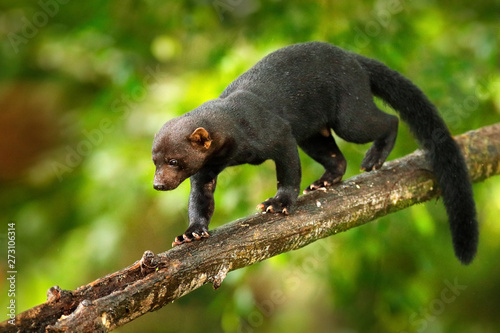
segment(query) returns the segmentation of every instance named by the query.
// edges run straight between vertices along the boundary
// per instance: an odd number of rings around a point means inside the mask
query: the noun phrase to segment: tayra
[[[306,188],[304,192],[327,188],[340,181],[346,170],[346,161],[331,134],[331,130],[346,141],[360,144],[373,142],[362,162],[362,169],[369,171],[380,168],[393,148],[397,134],[398,118],[383,112],[374,104],[373,95],[380,97],[398,112],[425,150],[440,188],[449,219],[455,254],[463,264],[469,264],[476,253],[478,238],[475,203],[464,158],[435,107],[411,81],[377,61],[341,49],[323,42],[309,42],[285,47],[268,55],[230,84],[217,99],[208,101],[194,110],[167,122],[155,137],[152,150],[152,156],[155,166],[154,188],[161,191],[174,189],[190,176],[191,188],[189,200],[189,226],[184,234],[175,238],[173,246],[208,236],[208,226],[214,210],[214,194],[218,174],[227,167],[246,163],[259,164],[269,159],[275,161],[277,178],[277,194],[258,205],[262,211],[288,214],[299,193],[301,170],[297,146],[323,166],[325,171],[321,178]]]

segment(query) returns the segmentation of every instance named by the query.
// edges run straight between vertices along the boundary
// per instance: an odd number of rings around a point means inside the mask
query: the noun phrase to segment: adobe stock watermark
[[[19,52],[19,46],[27,43],[38,35],[39,31],[49,23],[50,19],[54,17],[58,14],[61,5],[67,4],[70,0],[39,0],[37,3],[40,9],[33,14],[30,18],[24,16],[21,18],[22,26],[18,32],[11,32],[6,34],[13,49],[16,54]]]
[[[65,157],[61,160],[51,162],[51,168],[61,183],[65,175],[72,172],[83,162],[84,158],[90,155],[94,149],[105,141],[106,136],[115,131],[116,127],[111,117],[105,117],[100,120],[96,128],[90,130],[84,129],[81,133],[84,138],[75,145],[65,145]],[[110,105],[111,113],[119,115],[119,119],[124,119],[129,115],[134,105],[144,100],[147,93],[147,88],[155,83],[159,83],[164,75],[161,72],[158,64],[156,68],[146,67],[147,74],[141,85],[134,88],[130,94],[123,94],[114,100]]]
[[[16,282],[17,278],[16,255],[16,223],[13,221],[9,221],[8,225],[7,234],[7,265],[6,278],[8,286],[7,294],[9,302],[7,308],[7,317],[9,318],[8,323],[11,325],[15,325],[16,307]]]
[[[481,102],[491,98],[495,93],[496,91],[500,91],[500,81],[495,80],[495,76],[491,74],[487,77],[481,78],[474,83],[474,89],[471,94],[467,95],[460,101],[455,102],[452,106],[446,108],[442,108],[442,113],[446,118],[450,127],[460,127],[470,114],[472,114],[478,110]]]
[[[322,241],[317,244],[321,245],[299,265],[295,265],[293,270],[281,283],[282,287],[274,289],[271,291],[266,299],[256,302],[254,310],[249,313],[239,325],[237,331],[239,333],[250,333],[259,332],[258,328],[264,324],[265,320],[273,316],[280,306],[286,303],[288,299],[287,293],[293,294],[299,290],[301,285],[305,283],[310,283],[309,272],[316,270],[328,260],[333,252],[333,250],[326,241]],[[287,292],[283,291],[287,288]]]
[[[383,8],[373,11],[371,19],[366,21],[361,27],[356,27],[354,30],[356,34],[353,40],[354,47],[359,49],[366,47],[371,43],[370,39],[378,36],[384,30],[388,28],[394,16],[400,13],[404,10],[405,2],[409,2],[409,0],[404,1],[402,0],[388,0],[383,3]],[[352,46],[350,49],[354,49]]]
[[[256,8],[253,0],[245,0],[247,1],[241,0],[215,0],[211,3],[216,12],[218,16],[220,21],[224,20],[226,14],[231,13],[240,12],[241,14],[250,13]]]
[[[428,306],[418,313],[412,313],[409,317],[409,323],[412,328],[410,331],[420,333],[425,331],[429,326],[433,322],[445,311],[447,307],[457,299],[468,286],[459,284],[457,276],[451,283],[449,280],[444,280],[445,287],[441,291],[438,297],[429,302]],[[402,331],[399,333],[407,333],[407,331]]]

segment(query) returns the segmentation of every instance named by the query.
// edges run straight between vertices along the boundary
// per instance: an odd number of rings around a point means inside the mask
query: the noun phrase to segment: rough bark
[[[156,310],[207,283],[218,289],[228,272],[253,264],[284,252],[300,248],[319,239],[350,229],[407,207],[439,196],[439,190],[422,152],[418,150],[412,154],[385,164],[381,170],[358,175],[325,192],[314,192],[300,197],[293,213],[287,216],[261,213],[229,223],[211,231],[209,238],[179,246],[158,255],[146,251],[141,259],[125,269],[111,274],[73,291],[65,291],[56,286],[47,291],[48,301],[17,315],[13,326],[7,322],[0,323],[0,332],[108,332],[150,311]],[[500,173],[500,123],[455,137],[464,152],[472,181],[477,182]]]

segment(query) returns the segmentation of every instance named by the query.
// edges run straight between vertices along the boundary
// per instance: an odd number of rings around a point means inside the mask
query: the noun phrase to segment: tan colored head
[[[212,140],[208,131],[202,127],[193,128],[190,124],[192,119],[188,119],[180,117],[166,123],[155,137],[152,150],[152,159],[156,167],[154,179],[154,188],[161,191],[172,190],[176,188],[185,180],[197,172],[205,163],[209,155],[212,144]]]

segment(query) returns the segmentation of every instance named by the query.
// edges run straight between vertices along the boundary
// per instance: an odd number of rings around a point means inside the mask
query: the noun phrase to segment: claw
[[[181,241],[180,242],[177,236],[172,243],[172,247],[174,247],[178,245],[180,245],[184,242]]]
[[[259,210],[263,211],[265,207],[266,206],[262,203],[258,204],[256,207],[256,209]]]
[[[266,213],[269,212],[273,213],[274,212],[273,207],[272,205],[268,206],[266,209]]]
[[[209,233],[206,231],[202,231],[201,233],[199,232],[193,232],[187,233],[192,237],[188,237],[186,233],[181,236],[177,236],[172,243],[172,247],[174,247],[185,243],[189,243],[198,240],[209,237]]]
[[[286,215],[288,215],[288,209],[287,208],[283,208],[282,213]]]

